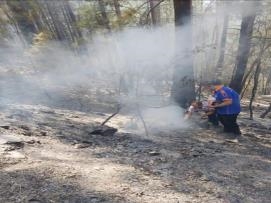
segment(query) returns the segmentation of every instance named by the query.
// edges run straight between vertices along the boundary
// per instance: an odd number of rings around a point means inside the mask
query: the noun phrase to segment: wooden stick
[[[145,130],[146,136],[150,136],[149,135],[146,123],[145,122],[140,110],[139,104],[137,103],[136,107],[137,105],[137,111],[140,118],[143,124]]]
[[[112,118],[119,113],[120,109],[121,109],[121,105],[119,104],[118,104],[116,112],[114,113],[105,120],[101,125],[102,126],[103,126]]]

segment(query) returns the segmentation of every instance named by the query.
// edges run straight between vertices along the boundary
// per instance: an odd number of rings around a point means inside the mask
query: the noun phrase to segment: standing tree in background
[[[174,0],[175,21],[176,33],[176,53],[174,73],[173,78],[173,82],[171,96],[181,107],[186,108],[191,101],[195,99],[195,87],[193,65],[192,40],[192,0]]]
[[[113,0],[113,2],[116,14],[118,18],[121,18],[121,13],[119,0]]]
[[[221,78],[222,74],[223,67],[224,63],[225,50],[226,46],[227,34],[228,25],[229,21],[229,15],[227,14],[224,15],[223,27],[221,39],[220,43],[220,47],[219,58],[216,65],[216,74],[217,78]]]
[[[105,26],[109,33],[110,31],[111,33],[111,29],[109,20],[106,10],[106,6],[104,1],[102,0],[98,0],[98,3],[101,14],[101,24]]]
[[[250,51],[252,34],[253,34],[253,29],[254,21],[256,16],[256,12],[252,12],[254,13],[247,14],[243,14],[242,19],[240,34],[239,40],[239,44],[237,54],[236,62],[232,79],[230,83],[230,87],[240,94],[242,90],[242,83],[245,73],[248,60]],[[257,6],[257,2],[253,2],[253,5]]]
[[[83,37],[82,34],[81,30],[78,28],[77,24],[77,20],[75,15],[71,7],[69,2],[68,1],[64,1],[62,2],[64,9],[63,7],[64,11],[64,16],[66,16],[67,23],[66,24],[71,28],[72,32],[71,34],[78,40],[82,40]]]
[[[150,7],[151,16],[152,24],[155,26],[160,24],[160,7],[159,5],[161,2],[157,0],[151,0],[149,1]]]
[[[24,38],[27,42],[32,42],[33,36],[38,33],[41,28],[40,22],[39,22],[37,17],[35,16],[33,11],[34,11],[29,3],[29,1],[6,1],[9,10],[11,11],[13,20],[17,25],[20,31]]]

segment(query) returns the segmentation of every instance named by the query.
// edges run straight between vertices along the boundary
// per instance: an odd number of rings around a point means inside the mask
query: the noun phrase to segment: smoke
[[[83,111],[114,111],[118,102],[122,107],[122,113],[136,112],[139,107],[150,128],[162,128],[170,126],[174,128],[183,127],[182,110],[170,100],[174,64],[185,65],[186,60],[182,60],[187,54],[187,47],[190,47],[191,41],[183,39],[176,45],[175,34],[187,33],[186,26],[176,33],[173,25],[171,24],[165,26],[151,29],[137,28],[131,28],[115,33],[93,36],[92,40],[86,45],[84,50],[72,49],[67,45],[52,41],[48,41],[45,36],[36,36],[33,44],[26,44],[21,42],[18,37],[8,41],[5,45],[1,44],[0,51],[0,58],[1,88],[0,97],[2,103],[31,103],[78,110]],[[231,9],[236,13],[244,8],[244,3],[234,7],[227,4],[219,6],[220,12],[215,13],[216,18],[207,14],[202,14],[200,18],[194,17],[193,32],[193,49],[196,78],[201,69],[215,64],[217,57],[217,46],[223,22],[224,13]],[[204,66],[202,58],[206,58]],[[251,3],[246,5],[251,8]],[[216,48],[212,45],[216,42]],[[215,29],[219,30],[214,34]],[[245,10],[254,11],[249,9]]]
[[[1,55],[0,68],[3,80],[1,80],[1,102],[12,103],[42,104],[60,108],[65,108],[84,111],[99,111],[108,112],[113,111],[119,102],[122,108],[121,112],[125,114],[130,113],[135,114],[139,107],[147,123],[152,123],[152,127],[161,128],[167,126],[171,126],[180,127],[175,123],[181,123],[182,117],[182,112],[180,108],[174,105],[170,98],[170,90],[172,83],[172,75],[175,61],[174,27],[170,25],[161,28],[151,29],[132,28],[108,35],[96,35],[91,42],[86,45],[87,51],[81,52],[73,51],[65,45],[55,42],[39,39],[41,36],[36,36],[37,40],[31,45],[26,45],[17,41],[10,41],[11,46],[1,47],[0,49],[3,54]],[[161,118],[161,122],[158,122],[159,118]]]

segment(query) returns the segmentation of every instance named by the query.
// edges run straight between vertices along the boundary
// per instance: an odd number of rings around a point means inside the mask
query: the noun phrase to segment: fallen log
[[[106,126],[99,126],[95,128],[94,129],[94,130],[90,132],[90,134],[95,135],[110,136],[114,135],[118,130],[118,129]]]

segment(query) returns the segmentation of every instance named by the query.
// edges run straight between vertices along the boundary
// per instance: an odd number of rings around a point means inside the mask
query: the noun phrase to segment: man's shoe
[[[210,129],[212,129],[216,130],[221,129],[221,126],[217,125],[215,125],[211,124],[210,127]]]
[[[232,143],[239,143],[238,139],[236,138],[234,139],[225,139],[225,141]]]

